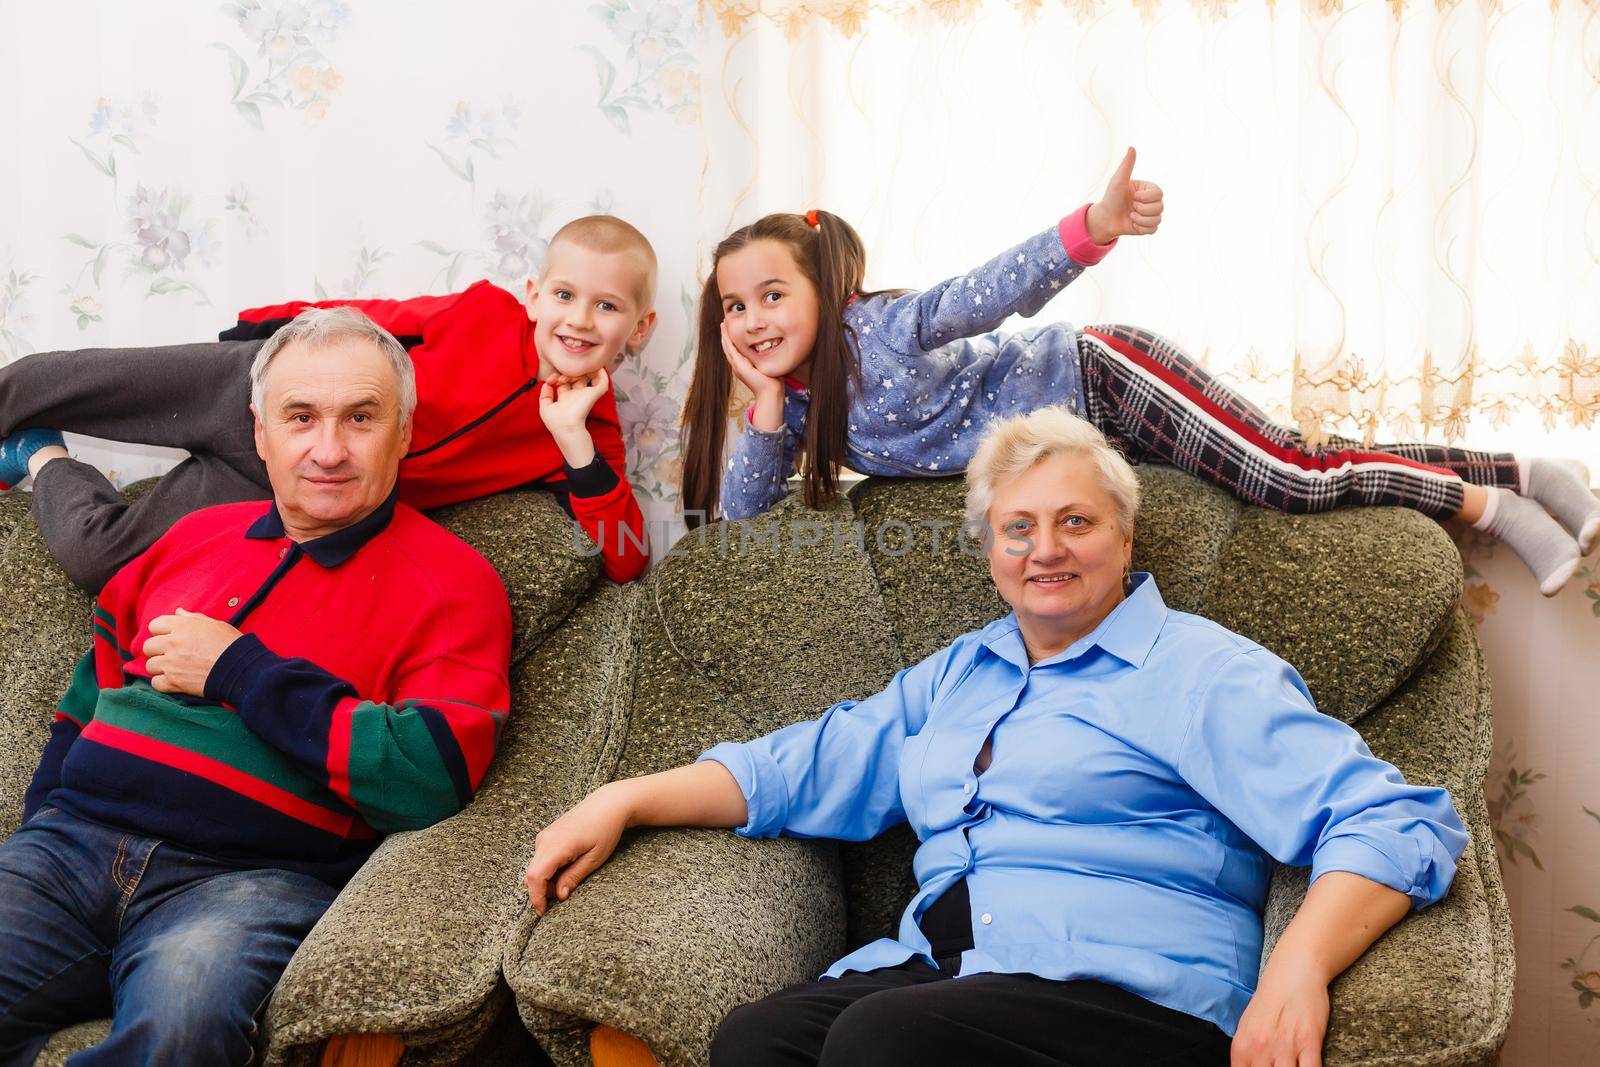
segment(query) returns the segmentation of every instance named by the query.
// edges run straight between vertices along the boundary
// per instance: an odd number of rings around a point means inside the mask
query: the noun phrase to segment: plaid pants
[[[1519,479],[1514,456],[1417,443],[1365,446],[1345,438],[1331,438],[1321,448],[1309,448],[1300,433],[1274,423],[1259,409],[1213,377],[1168,340],[1138,327],[1114,325],[1084,328],[1079,337],[1087,418],[1132,459],[1153,459],[1192,473],[1251,503],[1295,514],[1315,513],[1343,506],[1401,506],[1441,520],[1454,516],[1462,506],[1464,483],[1519,490]]]

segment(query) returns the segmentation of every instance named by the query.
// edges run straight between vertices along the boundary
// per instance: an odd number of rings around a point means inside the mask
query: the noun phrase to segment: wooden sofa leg
[[[333,1036],[325,1045],[319,1062],[321,1067],[394,1067],[399,1061],[404,1051],[404,1044],[399,1038],[386,1034],[350,1034]]]
[[[591,1057],[594,1067],[656,1067],[657,1063],[648,1046],[637,1038],[610,1027],[601,1025],[595,1027],[591,1033]]]

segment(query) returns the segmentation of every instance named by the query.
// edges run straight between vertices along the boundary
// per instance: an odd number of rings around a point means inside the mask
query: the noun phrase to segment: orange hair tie
[[[806,212],[804,217],[807,223],[813,228],[820,229],[820,223],[817,209],[813,209]]]

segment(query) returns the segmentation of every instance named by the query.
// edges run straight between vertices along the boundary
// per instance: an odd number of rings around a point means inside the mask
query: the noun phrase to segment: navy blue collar
[[[390,525],[397,504],[398,492],[397,486],[380,505],[365,517],[351,525],[316,538],[299,543],[298,547],[315,562],[327,570],[343,563]],[[278,539],[286,536],[284,524],[274,502],[265,513],[248,528],[246,536],[252,539]]]

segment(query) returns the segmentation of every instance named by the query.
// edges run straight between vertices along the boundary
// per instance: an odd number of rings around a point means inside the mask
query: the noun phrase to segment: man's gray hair
[[[965,516],[970,530],[987,529],[987,516],[997,489],[1043,461],[1062,454],[1079,455],[1093,463],[1101,485],[1113,501],[1122,535],[1130,536],[1139,503],[1139,482],[1127,460],[1110,444],[1100,430],[1067,407],[1056,405],[997,421],[990,426],[966,470]]]
[[[413,365],[408,353],[393,335],[357,309],[346,307],[308,309],[302,312],[272,335],[258,351],[250,370],[252,403],[259,417],[263,415],[265,380],[270,363],[281,350],[293,343],[302,342],[318,347],[347,338],[367,341],[379,349],[388,360],[397,377],[400,424],[404,425],[411,417],[416,407],[417,395]]]

